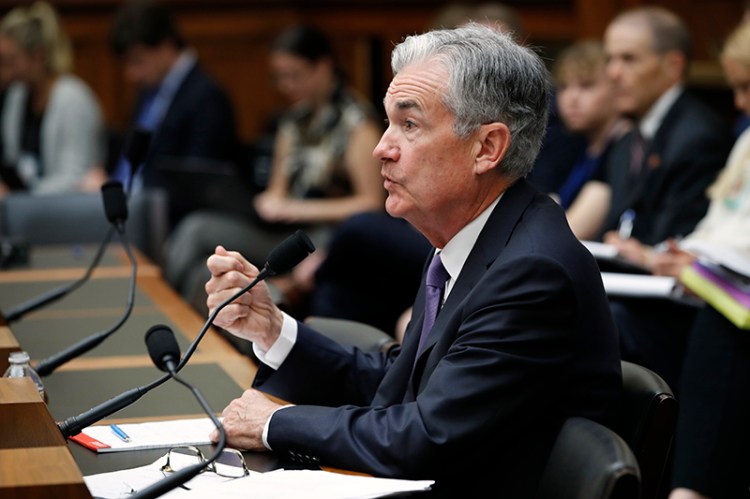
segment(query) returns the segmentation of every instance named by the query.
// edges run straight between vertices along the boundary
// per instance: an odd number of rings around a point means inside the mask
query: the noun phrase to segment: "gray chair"
[[[0,200],[0,236],[22,239],[30,245],[73,244],[97,244],[103,239],[109,227],[104,211],[101,193],[95,192],[89,193],[69,193],[45,195],[33,195],[25,193],[13,193]],[[167,236],[167,195],[161,190],[147,190],[132,196],[129,202],[129,214],[126,226],[127,234],[130,242],[147,256],[158,263],[161,261],[162,247]]]
[[[629,445],[638,460],[642,477],[643,499],[657,499],[666,495],[662,490],[667,472],[677,421],[678,404],[671,389],[663,379],[651,370],[631,362],[622,361],[623,387],[623,406],[621,424],[618,433]]]
[[[640,495],[640,475],[637,460],[624,440],[613,431],[589,419],[577,417],[573,417],[566,420],[555,442],[540,483],[540,487],[536,499],[638,499]]]
[[[395,339],[379,329],[364,323],[343,319],[318,317],[314,316],[306,318],[305,323],[317,331],[340,343],[354,346],[364,351],[378,351],[387,352],[391,347],[398,345]]]

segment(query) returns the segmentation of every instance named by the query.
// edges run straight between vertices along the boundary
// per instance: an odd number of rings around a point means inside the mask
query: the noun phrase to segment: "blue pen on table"
[[[111,424],[110,427],[113,432],[119,438],[123,441],[126,442],[130,442],[131,440],[129,436],[118,426],[115,424]]]
[[[633,209],[628,209],[624,211],[620,217],[617,231],[618,235],[621,240],[625,240],[630,238],[632,233],[635,217],[635,213]]]

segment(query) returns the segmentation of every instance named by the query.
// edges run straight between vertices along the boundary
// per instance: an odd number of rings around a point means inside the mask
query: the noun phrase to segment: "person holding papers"
[[[710,306],[705,306],[698,314],[689,335],[683,370],[677,432],[675,445],[674,488],[669,499],[702,499],[708,497],[715,499],[747,497],[750,486],[750,396],[750,333],[737,327]],[[670,243],[665,252],[656,252],[651,248],[631,242],[632,251],[645,255],[655,273],[679,276],[683,268],[695,261],[696,255],[682,248],[699,243],[709,243],[729,248],[750,258],[750,131],[746,129],[737,140],[726,166],[708,192],[711,202],[707,215],[681,244]],[[721,54],[721,63],[727,79],[733,90],[735,106],[744,113],[750,113],[750,24],[746,23],[737,28],[728,38]]]
[[[614,232],[607,234],[604,241],[615,246],[622,257],[656,275],[679,277],[683,269],[694,262],[698,255],[697,249],[703,244],[727,248],[750,257],[750,133],[746,130],[737,140],[730,154],[726,165],[716,180],[706,191],[710,202],[708,212],[691,233],[681,240],[668,239],[655,246],[646,244],[635,237],[623,238]],[[636,304],[631,301],[618,300],[613,303],[615,318],[620,329],[623,358],[643,364],[661,374],[678,392],[680,387],[679,374],[684,356],[685,343],[695,312],[691,307],[681,307],[678,313],[674,311],[676,307],[663,301],[643,300]],[[746,91],[750,79],[750,35],[739,29],[728,40],[721,55],[721,62],[728,81],[734,90],[735,106],[742,112],[750,112],[750,94]]]
[[[395,76],[384,98],[389,125],[372,154],[379,160],[387,194],[386,211],[413,224],[435,246],[426,263],[426,281],[417,293],[413,316],[402,344],[385,353],[367,353],[336,343],[289,317],[274,305],[265,284],[257,286],[216,315],[216,325],[251,341],[261,362],[253,387],[222,411],[230,445],[260,451],[269,449],[311,464],[322,464],[388,477],[437,480],[433,494],[444,497],[481,497],[489,490],[504,498],[533,498],[556,434],[567,417],[580,416],[613,425],[619,406],[622,380],[616,336],[596,262],[569,230],[563,209],[524,180],[538,151],[545,128],[547,109],[547,74],[541,58],[506,35],[475,23],[464,27],[411,36],[393,50],[392,63]],[[242,255],[219,246],[209,259],[208,306],[211,311],[259,272]],[[298,405],[279,406],[257,389]]]
[[[725,163],[731,144],[731,133],[714,112],[685,89],[690,52],[690,34],[683,20],[669,10],[655,6],[644,6],[621,12],[607,27],[604,38],[608,74],[615,88],[614,102],[619,112],[634,119],[634,129],[614,145],[608,157],[606,179],[611,191],[609,209],[599,233],[605,243],[610,243],[626,252],[631,237],[651,246],[690,233],[705,214],[709,203],[705,193]],[[622,357],[655,371],[677,392],[686,336],[695,314],[693,307],[672,301],[635,297],[610,298],[612,311],[619,332]]]
[[[746,395],[750,390],[750,337],[710,306],[706,306],[697,313],[690,329],[682,332],[687,342],[684,356],[674,351],[666,350],[659,353],[683,363],[679,391],[679,415],[675,444],[674,487],[670,499],[732,498],[748,496],[750,462],[747,450],[750,446],[750,398]],[[677,277],[699,257],[696,248],[707,245],[726,248],[750,258],[750,131],[745,130],[735,143],[725,167],[707,192],[710,202],[707,214],[682,241],[668,240],[656,247],[644,244],[635,238],[623,239],[613,234],[606,239],[619,250],[620,254],[655,274]],[[728,38],[721,54],[721,63],[727,79],[733,90],[735,106],[744,113],[750,113],[750,25],[744,24],[737,28]],[[654,318],[642,317],[645,323]]]

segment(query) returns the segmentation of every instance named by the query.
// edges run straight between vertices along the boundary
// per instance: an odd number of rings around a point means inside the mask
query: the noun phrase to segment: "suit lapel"
[[[675,101],[665,115],[654,136],[648,143],[644,155],[641,172],[636,181],[630,185],[630,195],[626,206],[633,206],[642,200],[648,201],[655,195],[654,191],[658,189],[661,184],[661,180],[653,180],[664,178],[665,170],[661,168],[662,158],[662,153],[665,149],[666,136],[679,119],[688,97],[684,90]],[[633,135],[631,131],[631,143]]]
[[[435,345],[445,334],[446,326],[454,314],[460,309],[460,305],[472,291],[476,284],[508,243],[514,229],[536,193],[525,179],[518,179],[505,193],[493,211],[469,255],[457,280],[438,315],[435,323],[415,364],[410,384],[410,391],[420,383],[426,362]],[[424,311],[424,290],[421,286],[415,308],[420,306],[420,316],[417,321],[412,320],[408,333],[408,345],[405,341],[405,356],[409,351],[416,352],[416,345],[420,333]],[[413,352],[408,358],[414,359]]]

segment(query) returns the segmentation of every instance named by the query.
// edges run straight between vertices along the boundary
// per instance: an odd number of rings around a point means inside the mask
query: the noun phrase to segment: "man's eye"
[[[407,130],[413,129],[416,126],[414,122],[409,120],[405,120],[404,123],[404,128]]]

